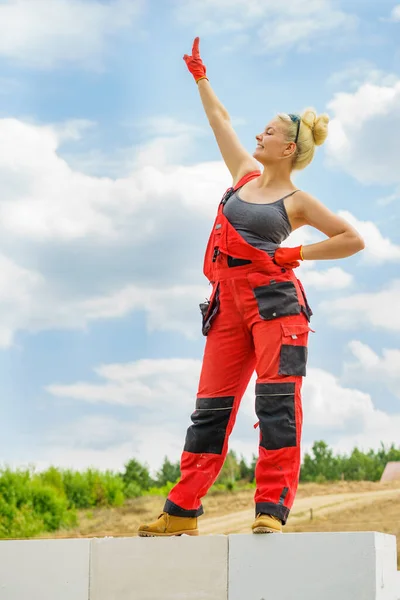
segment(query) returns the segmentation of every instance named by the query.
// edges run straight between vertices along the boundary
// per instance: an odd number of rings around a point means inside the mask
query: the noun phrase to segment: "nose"
[[[255,137],[255,139],[259,142],[261,139],[261,134],[257,134]]]

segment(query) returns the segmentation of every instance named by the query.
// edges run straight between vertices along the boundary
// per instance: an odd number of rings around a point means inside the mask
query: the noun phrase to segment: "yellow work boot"
[[[282,523],[280,519],[276,517],[271,515],[264,514],[258,513],[256,519],[252,526],[253,533],[257,534],[266,533],[282,533]]]
[[[142,537],[167,536],[171,536],[188,535],[195,536],[199,535],[199,531],[197,528],[197,518],[181,517],[176,516],[163,512],[156,521],[147,525],[141,525],[138,531],[138,535]]]

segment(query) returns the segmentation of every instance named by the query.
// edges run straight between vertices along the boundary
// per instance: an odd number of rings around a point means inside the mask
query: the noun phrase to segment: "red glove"
[[[208,80],[206,76],[206,68],[203,63],[199,53],[199,37],[196,37],[194,41],[192,51],[192,55],[190,56],[186,54],[183,57],[190,72],[193,76],[197,84],[200,79],[204,78]]]
[[[302,245],[294,248],[289,248],[285,247],[283,248],[279,248],[275,251],[274,258],[274,262],[278,265],[290,269],[292,269],[300,266],[300,262],[298,262],[303,260],[302,251]]]

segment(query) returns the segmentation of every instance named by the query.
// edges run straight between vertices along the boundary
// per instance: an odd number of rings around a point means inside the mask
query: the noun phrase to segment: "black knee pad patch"
[[[198,398],[196,404],[196,410],[192,413],[191,418],[193,424],[188,428],[185,442],[184,451],[195,453],[199,453],[222,454],[228,424],[231,414],[234,402],[234,395],[228,397]]]
[[[297,443],[296,428],[295,405],[295,382],[288,383],[260,383],[256,384],[256,413],[259,419],[260,424],[261,436],[260,446],[268,450],[275,450],[290,447],[295,447]]]

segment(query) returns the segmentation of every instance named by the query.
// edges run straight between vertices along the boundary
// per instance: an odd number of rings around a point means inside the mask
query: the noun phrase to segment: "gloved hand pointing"
[[[208,80],[206,76],[206,68],[202,61],[199,51],[199,37],[196,37],[194,41],[192,51],[192,55],[190,56],[186,54],[183,57],[190,72],[193,76],[197,84],[199,80],[204,78]]]

